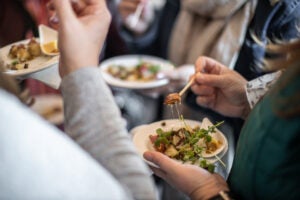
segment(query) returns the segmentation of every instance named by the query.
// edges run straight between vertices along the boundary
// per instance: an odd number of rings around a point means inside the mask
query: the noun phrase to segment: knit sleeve
[[[80,69],[68,75],[62,80],[61,89],[64,101],[65,118],[65,128],[68,135],[73,139],[113,175],[126,189],[130,191],[135,199],[155,199],[155,188],[147,167],[140,157],[138,156],[129,136],[126,127],[126,123],[114,101],[112,93],[103,80],[99,69],[95,67]]]

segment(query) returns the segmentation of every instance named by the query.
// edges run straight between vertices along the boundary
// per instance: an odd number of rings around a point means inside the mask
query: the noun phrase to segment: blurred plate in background
[[[160,87],[169,83],[169,82],[168,78],[164,77],[163,74],[164,71],[169,71],[174,69],[174,66],[168,61],[157,57],[144,55],[125,55],[123,56],[119,56],[108,59],[104,61],[100,64],[100,69],[102,73],[104,79],[109,85],[117,87],[132,89],[146,89]],[[137,65],[142,62],[146,62],[159,66],[159,73],[162,74],[162,77],[158,77],[157,79],[148,81],[128,81],[113,77],[107,70],[110,66],[117,65],[121,65],[125,67],[131,68]]]
[[[30,74],[44,69],[54,65],[57,65],[59,60],[59,56],[47,56],[43,54],[39,55],[41,56],[36,57],[31,60],[24,62],[28,64],[28,68],[27,69],[23,69],[15,70],[8,69],[3,73],[6,73],[13,76],[21,76]],[[17,59],[13,59],[8,56],[10,50],[13,45],[17,45],[22,44],[26,45],[31,40],[29,39],[21,41],[20,41],[6,46],[0,49],[0,59],[4,66],[11,65]],[[37,42],[38,41],[40,39],[36,38]]]

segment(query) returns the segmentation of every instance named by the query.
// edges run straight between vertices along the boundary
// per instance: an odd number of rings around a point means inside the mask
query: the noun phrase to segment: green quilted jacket
[[[231,171],[228,180],[229,185],[232,191],[237,195],[238,199],[278,199],[282,200],[289,199],[300,199],[300,69],[300,65],[287,69],[276,85],[255,107],[249,116],[242,130],[238,143],[236,153]]]

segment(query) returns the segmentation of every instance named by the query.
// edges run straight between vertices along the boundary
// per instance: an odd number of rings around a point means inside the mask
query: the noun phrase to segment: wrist
[[[204,183],[206,184],[201,185],[193,191],[192,191],[190,195],[190,199],[195,200],[206,200],[218,195],[220,191],[230,191],[226,182],[220,175],[216,174],[212,174],[212,176]]]
[[[62,78],[75,71],[79,70],[83,68],[91,67],[95,67],[98,66],[98,62],[95,62],[91,61],[89,62],[85,62],[79,63],[81,62],[76,62],[72,64],[70,63],[72,62],[61,62],[59,68],[59,73],[61,77]]]
[[[190,196],[191,200],[224,200],[231,200],[231,198],[223,198],[224,194],[226,194],[225,195],[229,193],[229,190],[227,189],[222,190],[216,189],[218,190],[208,191],[196,191]]]

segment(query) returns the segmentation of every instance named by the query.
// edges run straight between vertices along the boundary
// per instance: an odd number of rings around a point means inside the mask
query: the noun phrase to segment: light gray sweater
[[[97,68],[85,68],[72,73],[64,78],[61,85],[65,106],[66,128],[69,137],[34,113],[28,108],[19,102],[15,97],[0,89],[0,103],[1,107],[0,118],[0,199],[64,199],[99,199],[108,200],[143,199],[156,199],[155,188],[146,166],[135,150],[126,130],[125,124],[116,105],[109,89],[103,81],[100,72]],[[76,141],[79,145],[73,142]]]
[[[113,96],[103,79],[99,69],[93,67],[83,69],[71,74],[64,78],[61,84],[61,90],[63,95],[65,116],[66,118],[65,125],[66,133],[84,149],[92,155],[98,162],[112,173],[120,182],[123,186],[128,188],[132,193],[135,199],[155,199],[153,182],[149,177],[149,172],[147,167],[137,154],[126,129],[126,123],[122,117],[118,107],[114,102]]]

